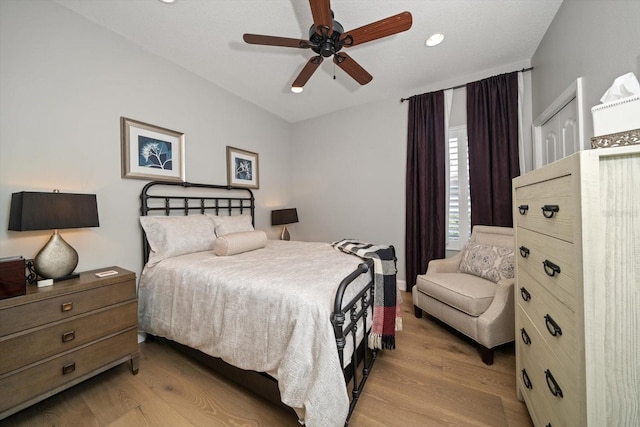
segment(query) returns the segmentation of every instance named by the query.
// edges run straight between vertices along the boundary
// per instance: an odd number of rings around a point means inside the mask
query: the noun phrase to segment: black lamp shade
[[[289,209],[273,210],[272,212],[271,219],[272,225],[282,225],[286,224],[297,223],[298,221],[297,208],[291,208]]]
[[[77,194],[53,192],[49,193],[41,192],[19,192],[12,195],[8,230],[17,231],[44,230],[76,228],[95,227],[99,226],[96,195],[92,194]]]

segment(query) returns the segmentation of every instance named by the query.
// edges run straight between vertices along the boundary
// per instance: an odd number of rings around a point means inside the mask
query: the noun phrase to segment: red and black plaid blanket
[[[334,248],[348,254],[352,254],[364,259],[372,259],[374,263],[374,294],[372,330],[369,339],[369,347],[373,349],[395,349],[395,332],[402,329],[402,325],[399,307],[399,298],[397,298],[396,273],[396,260],[393,246],[375,245],[357,240],[344,239],[331,243]]]

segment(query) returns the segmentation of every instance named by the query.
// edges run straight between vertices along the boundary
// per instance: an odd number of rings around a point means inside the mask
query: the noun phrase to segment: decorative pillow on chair
[[[217,237],[219,237],[233,233],[250,231],[254,231],[254,228],[252,224],[252,217],[248,215],[218,216],[212,215],[208,215],[213,221],[215,225],[215,230]]]
[[[247,231],[245,232],[231,233],[217,238],[214,243],[214,253],[219,256],[228,256],[259,249],[265,247],[267,243],[267,237],[265,231]]]
[[[514,278],[514,256],[513,249],[470,242],[465,247],[459,268],[459,272],[471,274],[481,277],[496,283],[501,280]]]
[[[187,216],[140,216],[140,222],[144,230],[151,249],[147,265],[152,266],[167,258],[202,251],[212,250],[216,238],[214,223],[207,215],[189,215]]]

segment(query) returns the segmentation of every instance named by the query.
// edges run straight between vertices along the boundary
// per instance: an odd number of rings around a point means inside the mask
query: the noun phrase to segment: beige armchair
[[[426,274],[417,276],[417,281],[412,290],[414,308],[416,317],[421,318],[423,310],[479,343],[482,360],[487,365],[493,364],[494,350],[496,346],[513,341],[515,335],[513,262],[514,240],[512,228],[487,226],[474,226],[470,241],[460,253],[451,258],[430,261]]]

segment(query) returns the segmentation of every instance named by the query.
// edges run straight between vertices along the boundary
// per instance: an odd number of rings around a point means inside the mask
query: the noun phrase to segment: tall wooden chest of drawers
[[[26,295],[0,300],[0,420],[28,406],[126,361],[130,361],[132,372],[137,374],[139,357],[137,339],[137,302],[135,273],[116,267],[108,268],[81,273],[79,278],[56,283],[52,286],[40,288],[30,285]],[[95,272],[115,269],[119,274],[101,278],[96,277]]]
[[[562,427],[640,426],[640,146],[583,151],[526,174],[513,180],[514,222],[516,237],[516,352],[518,397],[525,400],[535,426]]]

